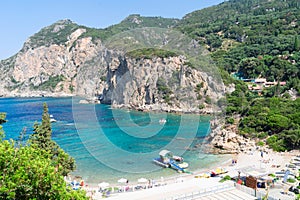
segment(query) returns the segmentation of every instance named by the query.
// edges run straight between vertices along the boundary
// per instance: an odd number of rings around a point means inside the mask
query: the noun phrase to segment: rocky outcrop
[[[22,50],[11,58],[1,62],[0,68],[4,73],[0,81],[3,86],[0,91],[2,96],[58,96],[77,95],[92,99],[97,96],[102,103],[111,104],[115,107],[123,107],[146,111],[153,110],[171,112],[206,113],[214,112],[216,103],[222,96],[222,84],[214,82],[213,77],[202,71],[193,67],[185,56],[154,56],[141,58],[128,55],[121,51],[109,49],[101,41],[88,36],[83,37],[87,30],[79,26],[77,27],[68,20],[59,22],[44,29],[26,41]],[[56,39],[54,35],[66,35],[65,38]],[[98,102],[96,99],[91,102]]]
[[[123,107],[132,108],[140,110],[156,110],[170,112],[204,112],[199,107],[199,105],[205,104],[205,98],[199,98],[200,95],[205,96],[205,92],[209,93],[212,98],[218,98],[218,94],[213,91],[209,88],[208,83],[202,78],[202,72],[191,68],[186,65],[186,59],[182,56],[177,57],[161,58],[156,57],[152,59],[139,59],[127,57],[111,57],[108,63],[107,82],[102,94],[102,103],[110,103],[116,107]],[[197,85],[202,85],[197,91]]]
[[[249,139],[237,134],[237,126],[236,124],[232,125],[225,125],[225,123],[221,120],[216,119],[211,121],[211,128],[212,130],[209,136],[206,138],[205,151],[212,153],[225,154],[231,154],[243,152],[250,152],[256,149],[257,148],[254,140]]]

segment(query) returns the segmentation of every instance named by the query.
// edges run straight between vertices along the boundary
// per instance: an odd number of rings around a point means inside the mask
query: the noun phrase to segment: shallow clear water
[[[116,182],[119,178],[124,177],[132,180],[136,180],[141,177],[150,178],[157,178],[168,176],[177,175],[176,171],[169,169],[163,169],[152,163],[152,159],[158,156],[159,150],[166,149],[171,150],[174,154],[183,156],[185,160],[190,165],[189,170],[203,169],[222,161],[223,157],[203,153],[199,147],[204,138],[209,132],[209,118],[204,116],[190,115],[180,115],[160,113],[148,113],[117,109],[112,109],[107,105],[87,105],[79,104],[79,98],[4,98],[0,100],[0,112],[6,112],[8,121],[3,127],[7,138],[18,139],[19,134],[22,130],[26,130],[27,138],[32,132],[33,122],[41,120],[43,102],[47,102],[49,109],[49,113],[53,115],[57,122],[52,124],[53,134],[53,139],[67,152],[76,159],[77,168],[73,175],[81,175],[85,181],[92,183],[97,183],[101,181]],[[162,118],[166,119],[166,123],[158,123]]]

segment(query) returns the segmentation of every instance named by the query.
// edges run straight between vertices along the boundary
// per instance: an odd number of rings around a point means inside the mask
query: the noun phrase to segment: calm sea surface
[[[0,98],[0,112],[6,112],[8,122],[3,125],[6,137],[17,140],[20,132],[26,131],[26,139],[32,133],[32,129],[34,122],[41,122],[42,108],[44,101],[48,104],[49,112],[58,122],[52,123],[53,135],[53,139],[67,152],[76,159],[77,168],[73,175],[78,175],[83,177],[86,182],[95,183],[106,181],[114,183],[119,179],[123,177],[135,181],[141,177],[157,179],[157,178],[176,175],[178,173],[171,169],[163,169],[152,163],[152,159],[158,156],[159,152],[164,149],[170,150],[175,154],[184,156],[185,161],[189,163],[189,170],[192,172],[199,169],[204,169],[216,164],[224,161],[224,157],[202,153],[200,145],[204,138],[209,132],[209,118],[204,116],[188,115],[179,115],[160,113],[145,113],[141,112],[117,109],[112,109],[107,105],[87,105],[79,104],[79,98]],[[160,119],[166,119],[166,123],[160,123]]]

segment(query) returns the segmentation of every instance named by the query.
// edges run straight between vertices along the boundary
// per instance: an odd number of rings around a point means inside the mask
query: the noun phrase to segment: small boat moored
[[[58,120],[54,119],[53,115],[50,115],[50,123],[58,122],[56,121]]]
[[[180,173],[187,172],[185,169],[189,167],[188,163],[184,162],[182,157],[173,155],[173,153],[167,150],[163,150],[159,152],[160,157],[158,158],[153,159],[153,162],[158,165],[167,168],[171,168],[179,172]]]

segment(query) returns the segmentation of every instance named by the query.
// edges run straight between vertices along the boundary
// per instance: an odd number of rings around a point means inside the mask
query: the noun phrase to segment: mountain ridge
[[[299,67],[298,57],[292,54],[291,46],[293,42],[291,36],[299,27],[298,22],[291,18],[289,23],[295,23],[295,31],[289,28],[288,24],[284,25],[288,31],[282,30],[276,38],[276,43],[268,42],[269,46],[262,44],[263,48],[257,47],[257,40],[253,34],[258,28],[261,23],[263,24],[266,16],[273,16],[275,20],[280,19],[273,13],[278,13],[279,17],[283,16],[287,12],[295,16],[300,13],[292,7],[299,7],[299,3],[294,0],[288,2],[280,0],[266,0],[262,1],[250,0],[244,0],[240,1],[230,0],[214,6],[190,13],[185,16],[180,20],[176,19],[168,19],[160,17],[143,17],[138,14],[130,15],[119,23],[103,29],[91,28],[76,24],[70,20],[60,20],[42,29],[27,40],[19,53],[8,59],[1,61],[1,70],[7,73],[3,78],[2,82],[5,87],[2,91],[6,90],[6,94],[15,94],[11,92],[17,90],[21,91],[25,88],[33,92],[38,89],[42,89],[50,92],[54,92],[64,91],[66,95],[72,95],[76,94],[74,79],[79,69],[82,65],[91,61],[104,49],[106,52],[104,43],[115,35],[138,28],[149,27],[164,28],[170,30],[178,30],[191,37],[191,41],[194,45],[198,43],[202,44],[209,52],[217,66],[226,73],[222,72],[222,77],[228,86],[233,82],[227,73],[238,72],[246,77],[250,72],[246,71],[247,67],[243,59],[250,57],[256,56],[255,61],[260,59],[259,56],[266,60],[264,65],[268,65],[267,56],[262,54],[271,53],[266,51],[271,44],[276,49],[280,48],[277,53],[273,51],[271,55],[275,64],[279,55],[282,55],[286,50],[290,51],[287,59],[282,61],[286,64],[294,61]],[[299,79],[296,78],[299,71],[289,75],[293,80],[282,79],[289,82],[287,86],[296,88],[299,92]],[[278,77],[277,73],[270,74],[267,70],[269,66],[264,66],[260,72],[264,75],[269,75],[268,79],[274,79]],[[265,40],[265,37],[278,34],[272,31],[261,31],[260,40]],[[252,53],[253,50],[263,52],[258,54]],[[107,79],[101,74],[101,80]],[[163,43],[167,43],[168,39],[164,39]],[[64,72],[70,70],[71,75]],[[37,71],[34,66],[40,66]],[[55,69],[56,64],[61,67]],[[288,68],[294,67],[287,64]],[[240,52],[245,52],[242,56]],[[46,72],[51,69],[51,73]],[[88,92],[90,97],[92,92]],[[85,93],[80,93],[80,95],[85,95]],[[245,16],[247,13],[252,15]],[[99,93],[97,90],[94,95]],[[36,75],[27,75],[31,73]],[[252,76],[256,75],[251,72]]]

